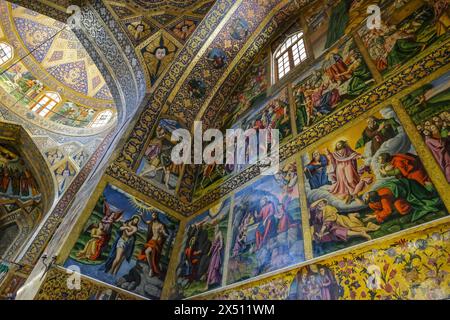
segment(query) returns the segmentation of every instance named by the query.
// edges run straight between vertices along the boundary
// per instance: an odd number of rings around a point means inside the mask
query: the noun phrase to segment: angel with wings
[[[115,222],[119,221],[125,211],[116,208],[111,205],[105,200],[103,207],[103,216],[102,220],[98,223],[91,224],[87,229],[90,233],[91,238],[86,244],[82,250],[77,254],[77,258],[81,259],[85,259],[93,261],[98,260],[107,246],[110,239],[112,231],[112,227]]]
[[[103,211],[104,216],[101,221],[102,228],[104,232],[110,235],[111,235],[112,225],[119,220],[122,216],[124,212],[123,210],[118,209],[115,207],[111,205],[105,200],[104,202]]]

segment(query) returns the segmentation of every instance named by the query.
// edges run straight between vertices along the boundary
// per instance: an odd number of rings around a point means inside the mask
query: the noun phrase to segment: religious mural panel
[[[450,184],[450,135],[449,131],[450,119],[450,73],[446,73],[444,76],[429,83],[414,91],[402,99],[402,103],[406,110],[417,127],[430,151],[431,151],[436,161],[444,173],[447,180]]]
[[[312,154],[303,155],[303,164],[306,181],[305,188],[309,211],[310,224],[314,255],[319,256],[325,254],[409,228],[447,215],[447,211],[415,150],[392,108],[387,107],[363,121],[354,124],[351,128],[316,147]]]
[[[89,153],[85,150],[81,150],[72,156],[72,158],[75,163],[78,167],[78,168],[82,168],[83,166],[87,161],[89,157]]]
[[[328,47],[336,41],[336,38],[331,44],[327,42],[327,37],[329,32],[330,20],[330,7],[339,1],[330,1],[320,0],[317,1],[306,9],[304,14],[305,22],[308,27],[308,36],[313,48],[311,48],[315,58],[320,57],[327,47]],[[326,2],[330,3],[327,7]],[[331,34],[329,39],[332,39]]]
[[[447,1],[429,1],[433,5],[426,4],[422,1],[413,0],[407,4],[399,5],[393,4],[383,10],[383,16],[381,20],[381,27],[368,29],[366,23],[362,26],[359,32],[365,46],[378,71],[384,74],[392,71],[420,53],[426,48],[438,41],[444,39],[449,36],[447,32],[450,25],[450,19],[448,15],[448,4],[443,4]]]
[[[250,113],[246,114],[230,127],[233,129],[241,129],[245,130],[250,129],[254,129],[258,131],[260,129],[279,130],[281,144],[291,137],[292,133],[289,110],[289,97],[287,89],[283,89],[280,93],[264,101],[259,105],[252,108]]]
[[[36,199],[40,198],[40,193],[38,190],[36,182],[30,170],[26,165],[24,160],[16,150],[12,146],[0,144],[0,175],[1,179],[0,188],[0,196],[6,198],[18,198],[24,201],[27,199]]]
[[[230,209],[231,205],[231,199],[226,199],[189,221],[184,236],[182,250],[180,254],[180,261],[177,268],[177,283],[171,298],[180,299],[195,295],[221,286],[223,275],[225,254],[225,250]]]
[[[171,140],[172,133],[174,130],[184,128],[184,126],[178,119],[164,114],[159,121],[155,131],[151,137],[143,158],[137,170],[137,174],[165,190],[173,194],[177,186],[178,181],[181,175],[182,165],[177,165],[172,162],[171,157],[172,149],[177,143]]]
[[[251,112],[246,114],[235,122],[232,127],[223,129],[241,129],[245,131],[253,128],[258,135],[259,128],[269,130],[269,134],[268,139],[271,139],[270,130],[279,130],[279,134],[280,144],[286,142],[292,135],[292,130],[290,114],[289,97],[287,88],[283,90],[273,97],[264,99],[260,104],[251,109]],[[257,150],[251,150],[251,144],[247,144],[245,154],[245,162],[248,164],[231,165],[233,164],[222,164],[202,165],[201,169],[197,173],[196,184],[194,193],[194,197],[198,197],[204,194],[206,189],[212,185],[216,185],[221,182],[228,176],[233,173],[238,173],[255,161],[256,159],[250,155],[257,155],[259,146],[255,146]]]
[[[354,99],[369,89],[374,83],[372,76],[353,40],[347,40],[344,44],[333,48],[308,72],[297,81],[294,85],[293,92],[295,100],[295,109],[297,130],[300,132],[313,125],[321,119]]]
[[[450,298],[450,267],[447,261],[450,256],[450,226],[449,223],[423,231],[404,236],[382,243],[372,245],[347,254],[327,259],[318,263],[299,268],[236,288],[208,296],[207,299],[230,300],[272,300],[373,300],[441,300]]]
[[[238,281],[247,279],[305,260],[303,241],[303,236],[301,228],[301,217],[299,195],[297,184],[298,179],[295,161],[284,164],[278,174],[264,176],[244,189],[236,193],[232,222],[232,235],[229,256],[227,284],[231,284]]]
[[[151,299],[159,299],[165,278],[173,245],[179,222],[175,219],[115,187],[111,185],[107,185],[98,201],[83,230],[76,242],[64,264],[65,267],[75,266],[80,268],[81,273],[96,279]]]
[[[64,154],[59,148],[55,147],[56,148],[52,148],[44,152],[43,153],[51,167],[55,165],[65,158],[65,156]]]
[[[22,63],[18,62],[18,63],[11,67],[6,70],[2,70],[0,74],[0,88],[15,98],[19,106],[26,107],[31,106],[33,102],[44,89],[43,83],[36,79],[28,70]]]

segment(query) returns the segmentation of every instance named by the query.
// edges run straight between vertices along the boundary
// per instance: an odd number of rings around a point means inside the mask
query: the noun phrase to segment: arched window
[[[106,110],[101,112],[100,112],[96,118],[93,122],[91,126],[91,127],[96,128],[101,127],[105,125],[109,122],[113,115],[112,111],[108,110]]]
[[[279,47],[275,52],[274,57],[275,70],[275,74],[276,80],[280,80],[282,78],[293,69],[303,61],[307,59],[307,55],[304,41],[303,36],[303,32],[299,32],[295,34],[288,37]]]
[[[52,92],[46,92],[41,98],[32,108],[31,110],[39,114],[40,116],[45,117],[61,100],[60,96],[56,93]]]
[[[13,57],[13,48],[9,45],[3,42],[0,42],[0,65],[3,65]]]

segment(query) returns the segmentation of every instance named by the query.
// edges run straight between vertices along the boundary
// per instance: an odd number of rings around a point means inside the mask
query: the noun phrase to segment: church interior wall
[[[192,203],[176,201],[185,170],[172,164],[168,181],[162,171],[154,174],[162,159],[154,157],[152,146],[171,148],[169,135],[174,129],[186,127],[184,120],[168,113],[161,114],[153,131],[141,142],[144,146],[131,178],[121,179],[110,170],[102,178],[58,254],[57,266],[49,271],[35,299],[340,299],[446,299],[450,296],[448,261],[450,237],[448,210],[450,206],[448,165],[437,150],[448,136],[449,91],[448,30],[442,30],[442,20],[432,18],[436,11],[423,1],[415,0],[398,9],[391,1],[381,1],[386,23],[376,34],[369,31],[360,8],[339,8],[347,1],[339,1],[322,11],[324,1],[317,1],[307,7],[287,35],[296,30],[304,30],[309,58],[282,81],[282,85],[273,84],[272,55],[282,40],[275,39],[253,63],[213,121],[222,129],[248,126],[269,113],[276,122],[274,128],[282,130],[280,173],[265,177],[256,165],[228,170],[224,165],[198,167],[191,182]],[[81,290],[67,290],[67,268],[80,267],[83,285]],[[20,277],[10,276],[0,294],[4,296],[22,284]],[[127,240],[118,237],[119,221],[125,222],[133,233]],[[161,190],[159,200],[149,196],[147,183]],[[345,166],[340,173],[336,163],[346,156],[353,158]],[[125,250],[122,262],[114,264],[118,247]],[[340,15],[349,21],[343,26],[332,20]],[[355,182],[351,188],[342,185],[350,175]],[[154,239],[155,226],[163,230],[159,238]],[[202,94],[202,86],[198,84],[194,93]],[[444,12],[440,19],[448,19],[448,12]],[[151,223],[152,214],[160,224]],[[373,133],[381,126],[383,133]],[[275,110],[283,110],[280,117]]]

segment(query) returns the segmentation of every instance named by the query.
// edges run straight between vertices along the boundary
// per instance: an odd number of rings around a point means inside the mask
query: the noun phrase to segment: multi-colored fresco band
[[[245,130],[241,129],[226,129],[225,140],[223,133],[217,129],[208,129],[203,133],[202,126],[202,122],[196,121],[194,127],[194,135],[193,140],[190,133],[187,129],[177,129],[172,132],[171,141],[178,144],[171,150],[171,161],[176,165],[191,164],[193,159],[194,164],[210,166],[210,170],[215,170],[215,166],[220,165],[244,167],[246,165],[253,165],[259,163],[263,175],[272,175],[279,172],[279,156],[280,134],[278,129],[266,129],[266,127],[262,122],[259,127],[254,128],[250,127]],[[192,144],[194,148],[194,154],[192,154]],[[205,147],[203,146],[207,141],[208,143]],[[224,156],[224,146],[226,151]],[[154,171],[158,170],[155,166]]]

